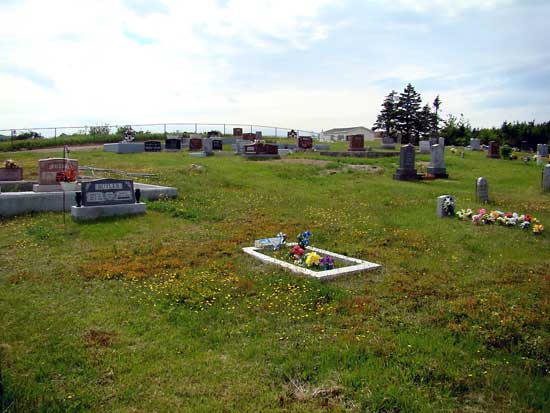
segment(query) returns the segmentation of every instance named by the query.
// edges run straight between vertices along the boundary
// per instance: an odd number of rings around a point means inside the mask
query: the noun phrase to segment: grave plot
[[[298,243],[285,243],[286,235],[280,233],[277,237],[257,240],[254,247],[245,247],[242,251],[268,264],[273,264],[297,274],[301,274],[322,280],[329,280],[342,276],[356,274],[381,268],[381,265],[314,247],[309,245],[310,232],[304,232],[298,236]]]

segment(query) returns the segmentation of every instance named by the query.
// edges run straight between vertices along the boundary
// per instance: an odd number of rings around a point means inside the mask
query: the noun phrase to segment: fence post
[[[54,128],[54,138],[57,138],[57,128]]]
[[[166,136],[166,124],[164,124],[164,133]]]
[[[275,128],[275,136],[277,139],[278,135],[278,128]]]
[[[223,129],[223,134],[225,137],[226,131],[226,125],[224,122]]]
[[[252,132],[253,128],[253,125],[250,125],[250,133],[254,133]]]
[[[195,123],[195,135],[197,132],[197,123]]]

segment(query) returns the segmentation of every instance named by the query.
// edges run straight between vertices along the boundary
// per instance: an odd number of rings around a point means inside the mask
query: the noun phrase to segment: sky
[[[372,127],[384,98],[391,90],[402,91],[410,82],[429,104],[439,94],[443,116],[463,114],[475,127],[500,126],[503,121],[550,121],[550,1],[544,0],[155,0],[0,0],[0,129],[76,125],[131,124],[183,122],[253,124],[319,131],[335,127],[360,126]]]

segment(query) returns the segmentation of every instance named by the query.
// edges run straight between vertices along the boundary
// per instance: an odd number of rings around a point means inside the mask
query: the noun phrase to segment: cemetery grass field
[[[487,159],[483,153],[466,152],[464,160],[446,150],[446,167],[451,179],[419,182],[393,181],[398,159],[321,158],[318,154],[293,154],[290,160],[254,162],[230,155],[191,159],[186,152],[119,155],[97,151],[78,152],[80,165],[159,174],[159,178],[139,181],[178,187],[179,199],[149,202],[147,215],[76,224],[59,213],[45,213],[0,220],[0,412],[174,412],[178,411],[293,412],[347,411],[358,412],[520,412],[550,411],[550,194],[540,193],[540,167],[522,162]],[[382,264],[383,269],[322,283],[261,264],[241,251],[256,239],[285,232],[293,242],[296,233],[311,230],[313,246]],[[477,226],[468,221],[435,218],[437,195],[454,194],[458,208],[480,208],[474,197],[475,178],[486,176],[492,201],[486,208],[533,214],[548,227],[540,237],[515,227]],[[37,160],[50,154],[25,152],[9,155],[25,167],[25,179],[36,177]],[[374,173],[349,167],[353,165],[379,165]],[[429,155],[417,155],[417,162],[428,163]]]

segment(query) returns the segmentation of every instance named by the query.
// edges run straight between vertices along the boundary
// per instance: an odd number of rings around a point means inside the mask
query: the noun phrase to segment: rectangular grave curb
[[[327,255],[337,259],[356,264],[341,268],[323,271],[315,271],[286,262],[266,255],[259,252],[260,248],[248,247],[243,248],[244,252],[268,264],[275,264],[294,273],[306,275],[321,280],[329,280],[346,275],[350,275],[373,270],[381,268],[381,265],[350,257],[313,247],[307,246],[307,250],[316,252],[323,255]],[[287,247],[297,245],[296,243],[286,243]]]

